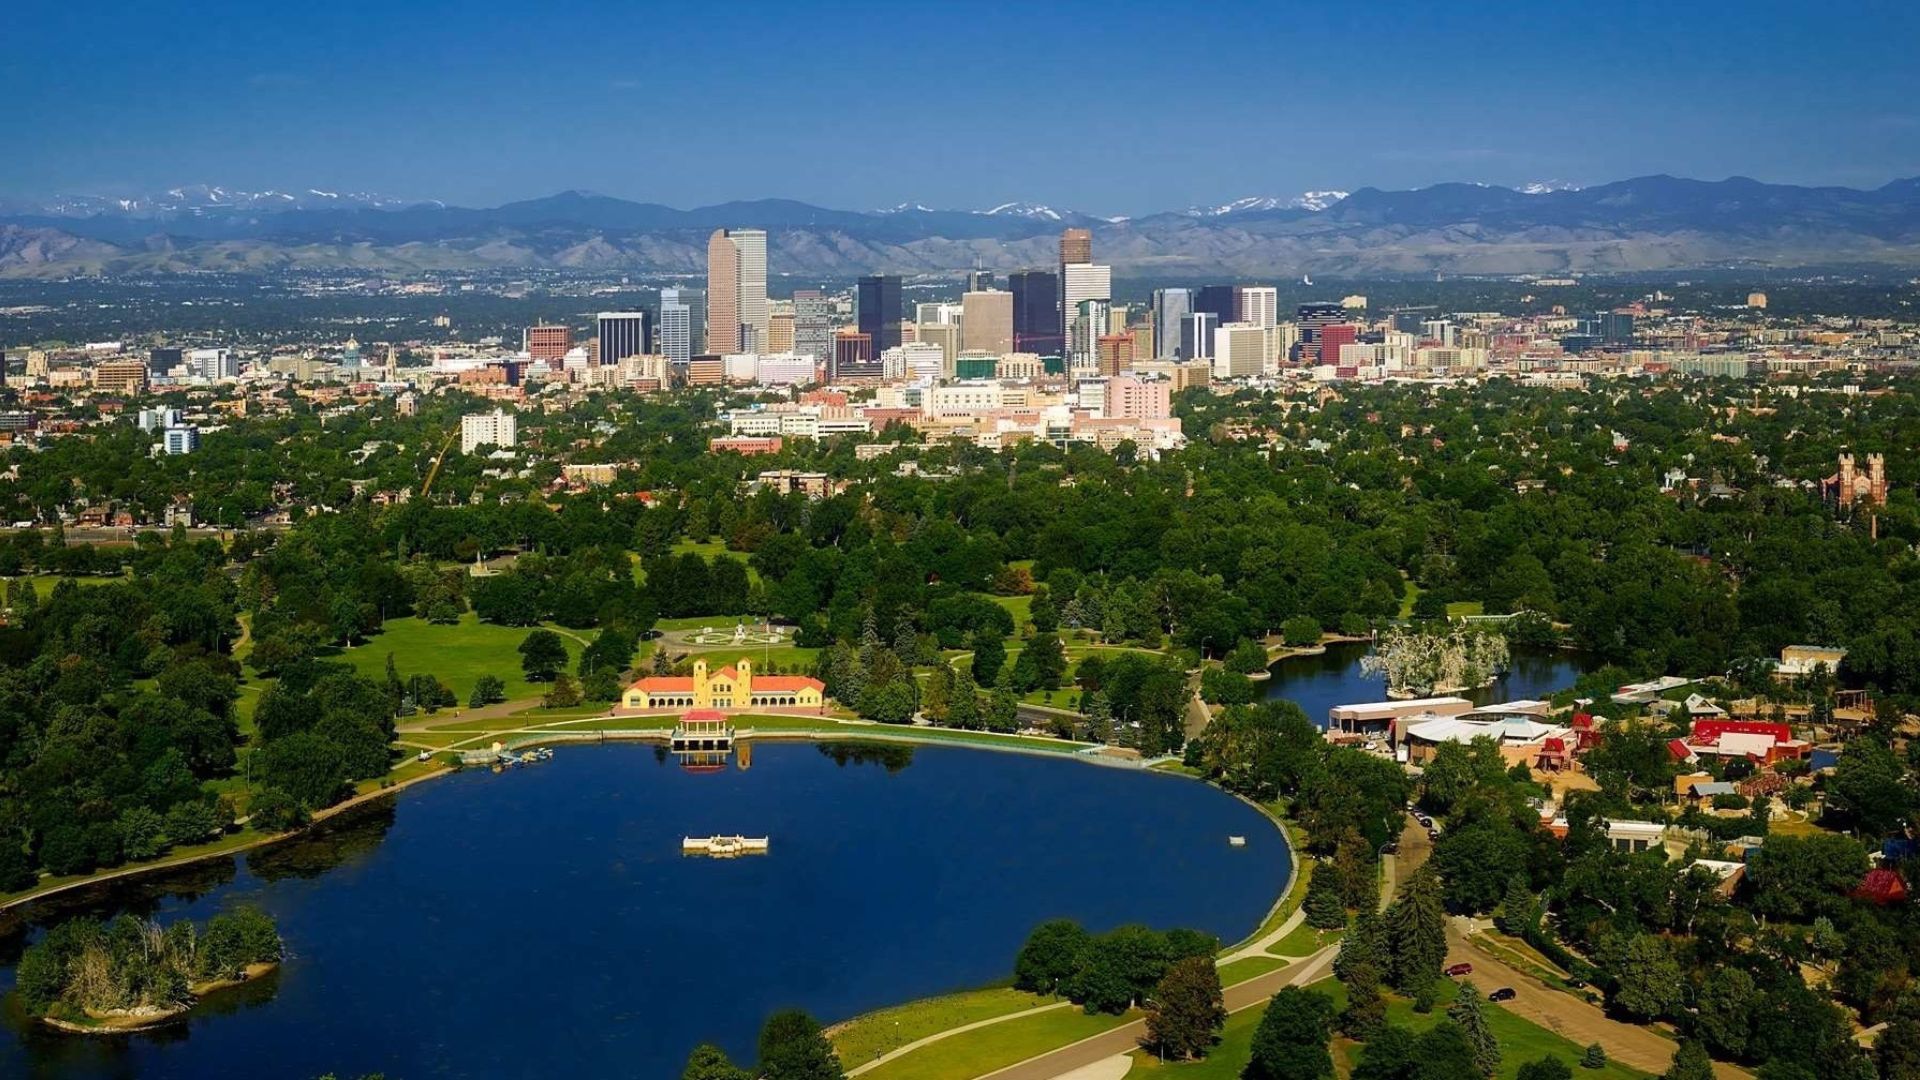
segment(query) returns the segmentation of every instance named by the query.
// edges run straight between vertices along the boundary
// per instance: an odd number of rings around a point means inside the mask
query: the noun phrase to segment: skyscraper
[[[1208,285],[1200,288],[1193,299],[1192,310],[1196,312],[1206,312],[1215,315],[1219,326],[1236,321],[1237,315],[1237,289],[1230,285]]]
[[[883,368],[872,348],[872,337],[866,333],[850,329],[842,329],[835,334],[833,352],[828,375],[829,382],[839,382],[851,379],[879,379],[883,373]]]
[[[969,271],[967,278],[967,292],[982,292],[994,290],[995,285],[994,274],[990,271],[980,270]]]
[[[794,291],[794,351],[812,357],[819,362],[825,362],[831,358],[833,351],[833,337],[831,324],[832,304],[819,289],[807,289]]]
[[[684,300],[682,290],[678,288],[662,289],[660,296],[659,351],[671,362],[684,364],[691,359],[693,342],[691,318],[691,305]]]
[[[539,324],[526,327],[523,332],[523,349],[533,361],[543,363],[556,370],[560,368],[566,354],[572,347],[572,329],[565,325]]]
[[[1091,369],[1097,366],[1098,340],[1107,334],[1109,318],[1109,301],[1102,298],[1086,298],[1075,305],[1075,317],[1070,327],[1068,347],[1068,369]]]
[[[1069,341],[1069,354],[1077,361],[1091,364],[1096,338],[1109,332],[1108,320],[1108,306],[1111,300],[1111,267],[1081,263],[1067,265],[1063,268],[1062,289],[1062,303],[1069,315],[1076,317],[1081,313],[1081,305],[1090,300],[1100,301],[1099,322],[1092,327],[1090,334],[1075,342]],[[1070,317],[1068,331],[1064,336],[1070,336],[1074,320]],[[1086,230],[1068,230],[1082,232]]]
[[[1333,359],[1323,359],[1320,350],[1320,328],[1344,321],[1346,313],[1343,305],[1333,302],[1315,302],[1298,305],[1297,320],[1299,325],[1302,358],[1311,363],[1319,362],[1332,363]]]
[[[756,229],[720,229],[709,236],[707,351],[720,354],[764,351],[769,333],[769,307],[766,288],[767,262],[765,231]]]
[[[1178,355],[1181,360],[1210,359],[1214,357],[1214,335],[1221,322],[1214,313],[1206,311],[1194,311],[1180,321],[1180,341]]]
[[[653,353],[653,330],[651,313],[643,310],[628,312],[602,312],[597,316],[598,336],[597,364],[606,368],[632,356],[647,355]]]
[[[1062,265],[1081,264],[1092,262],[1090,230],[1083,228],[1069,228],[1062,231],[1059,243],[1060,261]]]
[[[1042,270],[1024,270],[1008,274],[1009,289],[1012,294],[1014,345],[1015,351],[1028,352],[1044,356],[1057,356],[1063,353],[1063,344],[1059,328],[1059,279],[1054,272]]]
[[[1177,357],[1181,359],[1192,359],[1180,353],[1180,339],[1183,320],[1191,313],[1193,298],[1191,290],[1184,288],[1167,288],[1154,291],[1153,299],[1154,359]]]
[[[1271,327],[1277,325],[1277,289],[1269,286],[1242,286],[1237,289],[1235,317],[1239,321],[1249,323],[1262,327]]]
[[[869,275],[858,279],[856,299],[856,318],[858,331],[869,336],[872,350],[870,356],[876,357],[885,350],[901,344],[903,314],[900,277],[895,275]]]
[[[966,351],[984,351],[1004,354],[1014,351],[1014,310],[1012,293],[991,290],[968,292],[963,297],[963,316],[960,347]]]

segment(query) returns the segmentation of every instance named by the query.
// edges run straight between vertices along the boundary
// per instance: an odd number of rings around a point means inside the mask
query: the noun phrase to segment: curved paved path
[[[984,1075],[978,1080],[1056,1080],[1137,1049],[1146,1033],[1146,1020],[1142,1019]],[[1226,989],[1223,996],[1229,1014],[1264,1005],[1282,988],[1306,984],[1319,979],[1337,952],[1337,944],[1319,950],[1303,962],[1244,981]]]

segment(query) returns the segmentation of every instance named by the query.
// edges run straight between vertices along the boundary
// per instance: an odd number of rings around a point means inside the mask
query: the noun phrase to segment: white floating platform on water
[[[683,837],[682,848],[683,855],[702,855],[718,857],[730,857],[739,855],[768,853],[770,845],[769,837],[721,836],[707,837]]]
[[[1228,844],[1233,847],[1242,847],[1246,846],[1247,840],[1245,836],[1235,835],[1228,836]]]

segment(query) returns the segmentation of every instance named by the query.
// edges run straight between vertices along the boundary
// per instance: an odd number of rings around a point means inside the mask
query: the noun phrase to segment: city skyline
[[[876,208],[907,202],[978,209],[1020,200],[1118,215],[1314,190],[1419,187],[1445,181],[1589,183],[1655,173],[1869,187],[1920,172],[1920,74],[1901,50],[1920,27],[1914,11],[1874,4],[1857,19],[1794,5],[1749,5],[1736,20],[1715,11],[1628,4],[1597,20],[1572,11],[1388,4],[1336,22],[1314,7],[1275,4],[1220,13],[1233,24],[1232,47],[1155,53],[1153,80],[1129,66],[1062,68],[1054,52],[1065,35],[1093,54],[1127,55],[1165,28],[1165,13],[1134,4],[1090,10],[1071,3],[1023,13],[1019,35],[994,18],[961,19],[942,6],[903,16],[892,8],[759,9],[721,23],[671,15],[637,20],[606,4],[464,12],[459,21],[421,3],[386,4],[364,21],[329,11],[264,20],[212,10],[189,22],[159,10],[122,12],[106,27],[89,11],[35,3],[14,14],[17,63],[0,72],[0,94],[18,105],[1,124],[18,154],[7,194],[130,193],[205,181],[249,189],[368,191],[488,206],[571,187],[685,207],[775,194],[821,205]],[[620,72],[556,79],[525,45],[571,27],[591,27],[600,48],[647,57],[646,76]],[[966,139],[887,159],[887,169],[847,171],[837,131],[912,131],[927,124],[967,133]],[[717,173],[695,167],[745,141],[779,168],[777,186],[756,169]],[[1114,135],[1043,147],[1030,137],[1054,120],[1078,123],[1110,116]],[[960,57],[993,54],[998,79],[960,78]],[[840,41],[860,65],[818,64],[815,46]],[[707,77],[723,58],[751,57],[751,71],[717,82]],[[1274,65],[1275,58],[1333,51],[1349,63]],[[596,153],[574,159],[556,184],[554,156],[591,141]],[[1497,79],[1452,80],[1446,72],[1461,64],[1497,70]],[[87,42],[85,78],[72,77],[70,47]],[[860,93],[877,82],[904,85],[902,94]],[[1111,168],[1123,131],[1129,168]],[[425,40],[453,62],[420,55]],[[1199,147],[1208,168],[1189,168]]]

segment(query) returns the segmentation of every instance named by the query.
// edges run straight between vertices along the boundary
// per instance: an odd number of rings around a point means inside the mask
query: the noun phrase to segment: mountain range
[[[623,272],[704,273],[707,233],[718,227],[765,228],[772,272],[812,277],[1047,266],[1055,261],[1060,228],[1090,228],[1096,257],[1126,276],[1611,272],[1737,266],[1785,268],[1872,264],[1893,268],[1920,267],[1920,177],[1868,190],[1771,184],[1743,178],[1706,182],[1661,175],[1586,187],[1543,181],[1521,189],[1458,183],[1401,191],[1320,191],[1117,219],[1030,203],[1010,203],[983,210],[941,210],[913,204],[875,211],[835,210],[779,198],[683,209],[575,191],[484,209],[329,191],[247,192],[204,185],[127,198],[69,197],[38,202],[0,201],[0,276],[29,277],[212,270],[361,269],[376,272],[534,267]]]

